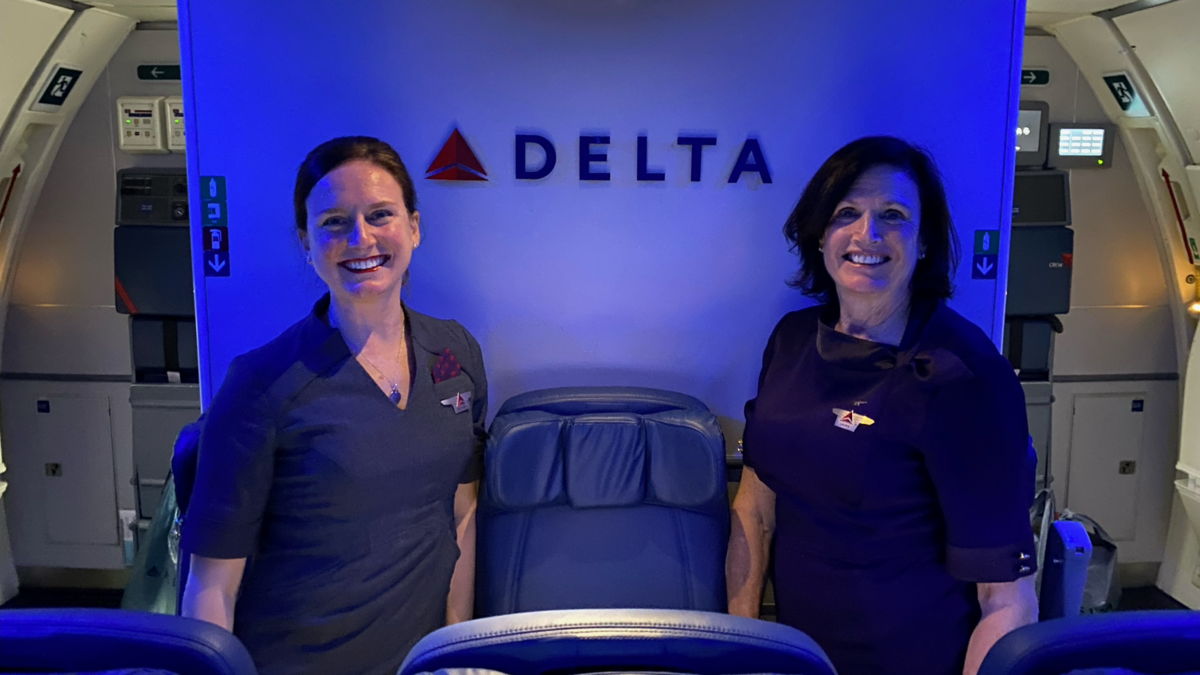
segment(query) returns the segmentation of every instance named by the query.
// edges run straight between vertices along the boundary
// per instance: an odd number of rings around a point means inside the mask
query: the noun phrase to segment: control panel
[[[184,118],[183,98],[178,96],[165,98],[165,119],[167,127],[167,146],[170,151],[182,153],[186,148],[186,138]]]
[[[157,154],[166,154],[168,151],[163,131],[163,109],[161,97],[122,97],[117,100],[117,110],[120,127],[119,134],[119,146],[121,150],[132,153]]]
[[[116,221],[117,225],[188,225],[188,201],[186,173],[181,169],[132,168],[119,170],[117,178],[118,187]]]
[[[1112,162],[1116,125],[1105,124],[1063,123],[1051,125],[1051,140],[1049,150],[1048,167],[1064,169],[1109,168]]]

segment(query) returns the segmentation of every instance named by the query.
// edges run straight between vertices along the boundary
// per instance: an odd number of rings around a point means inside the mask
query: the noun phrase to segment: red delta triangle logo
[[[487,181],[487,173],[464,138],[458,130],[454,130],[427,170],[426,179],[452,181]]]

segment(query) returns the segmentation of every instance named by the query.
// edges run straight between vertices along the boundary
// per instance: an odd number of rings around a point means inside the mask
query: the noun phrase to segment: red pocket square
[[[456,377],[461,374],[461,367],[457,359],[449,349],[445,349],[438,359],[433,368],[432,375],[435,384]]]

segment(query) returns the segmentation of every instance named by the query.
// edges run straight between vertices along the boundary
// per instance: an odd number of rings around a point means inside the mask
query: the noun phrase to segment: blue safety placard
[[[221,176],[202,176],[200,183],[200,193],[202,205],[201,212],[201,218],[204,227],[226,227],[228,223],[228,218],[226,202],[226,191],[225,178]]]
[[[975,238],[974,255],[998,255],[1000,247],[1000,230],[975,230]]]
[[[224,202],[226,199],[226,191],[225,178],[222,176],[201,176],[201,197],[202,201],[217,201]]]
[[[972,279],[988,279],[993,280],[997,278],[998,258],[996,255],[983,255],[977,254],[973,256],[972,271]]]
[[[211,276],[228,277],[230,274],[230,263],[228,251],[220,251],[204,250],[205,270],[205,276]]]
[[[202,236],[203,242],[203,249],[206,251],[227,251],[229,243],[227,228],[217,227],[204,227]]]

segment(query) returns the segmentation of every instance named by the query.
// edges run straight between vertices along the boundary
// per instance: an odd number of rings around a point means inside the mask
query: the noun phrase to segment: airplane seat
[[[1039,620],[1043,621],[1077,615],[1081,614],[1087,579],[1088,566],[1092,556],[1093,547],[1084,525],[1080,522],[1061,520],[1053,523],[1048,529],[1039,596]]]
[[[663,673],[709,675],[728,673],[767,673],[798,675],[836,675],[833,667],[821,648],[801,631],[780,624],[708,612],[635,609],[588,609],[532,612],[479,619],[442,628],[425,637],[413,647],[397,674],[406,675],[436,672],[440,675],[479,675],[487,670],[506,675],[573,675],[577,673]]]
[[[1168,675],[1200,672],[1200,612],[1184,610],[1173,611],[1153,610],[1086,615],[1041,622],[1022,627],[1001,638],[988,653],[977,675],[1059,675],[1091,669],[1132,671],[1139,674]]]
[[[173,450],[171,474],[175,484],[175,492],[180,526],[185,515],[189,504],[195,479],[201,431],[203,427],[203,414],[198,420],[185,426],[178,434]],[[177,613],[182,610],[184,592],[190,569],[190,555],[180,539],[178,561]]]
[[[164,672],[179,675],[255,675],[257,669],[245,647],[228,631],[203,621],[151,613],[104,609],[23,609],[0,611],[0,673],[33,673]]]
[[[541,610],[596,608],[647,608],[725,611],[724,561],[729,531],[724,439],[715,416],[697,398],[649,388],[576,387],[540,390],[513,397],[501,407],[490,428],[477,523],[476,617]]]

